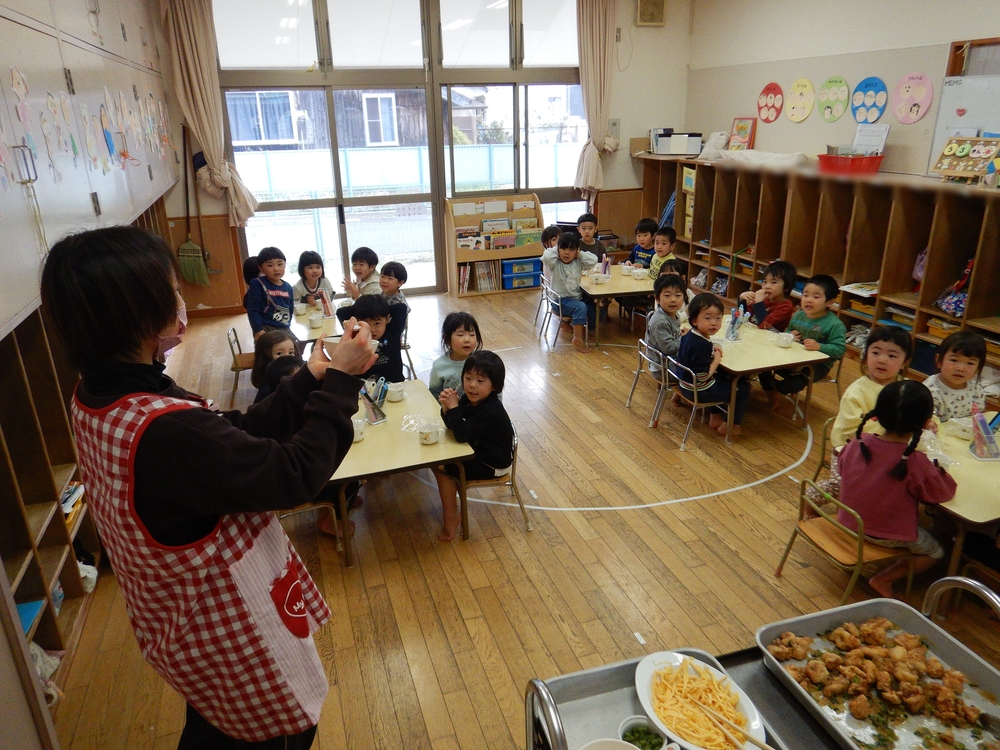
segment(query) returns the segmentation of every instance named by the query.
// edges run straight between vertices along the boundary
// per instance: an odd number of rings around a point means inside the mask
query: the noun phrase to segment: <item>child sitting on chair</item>
[[[664,263],[669,260],[675,259],[673,252],[676,245],[676,233],[674,229],[670,227],[662,227],[657,229],[654,235],[654,255],[650,258],[649,265],[649,272],[651,277],[656,278],[660,273],[661,268]]]
[[[353,317],[360,321],[367,322],[371,330],[372,341],[378,341],[377,358],[375,362],[361,377],[368,378],[377,378],[384,377],[387,382],[404,382],[402,358],[401,339],[407,318],[407,307],[404,303],[389,304],[383,294],[363,294],[353,305],[339,308],[336,314],[342,325]]]
[[[795,283],[797,268],[787,261],[775,260],[767,266],[761,288],[753,292],[749,291],[740,294],[740,300],[751,306],[754,320],[760,329],[773,329],[780,332],[785,331],[796,309],[790,298]]]
[[[510,470],[513,458],[513,425],[498,396],[504,388],[505,369],[502,359],[491,351],[482,350],[471,354],[465,361],[462,372],[464,394],[460,397],[454,389],[445,389],[440,395],[441,411],[445,424],[453,433],[455,440],[468,443],[474,450],[476,456],[464,464],[466,480],[481,480],[502,476]],[[456,501],[459,472],[457,466],[450,464],[433,470],[438,483],[443,512],[443,529],[438,538],[441,542],[452,540],[462,521]]]
[[[681,322],[677,314],[685,306],[685,297],[686,285],[679,275],[669,274],[658,277],[654,284],[654,296],[656,307],[648,326],[645,336],[647,343],[657,351],[649,351],[651,373],[657,374],[661,371],[663,363],[658,361],[658,354],[665,356],[676,356],[681,340]]]
[[[344,289],[351,298],[356,300],[362,295],[379,295],[383,293],[379,283],[379,275],[376,269],[379,261],[376,253],[368,247],[359,247],[351,255],[352,270],[357,279],[344,278],[343,283]]]
[[[986,342],[983,336],[972,331],[965,330],[949,334],[938,347],[936,362],[939,372],[923,381],[933,395],[935,416],[942,422],[950,419],[971,417],[973,404],[982,412],[986,407],[984,393],[979,379],[986,361]]]
[[[297,339],[288,329],[276,329],[265,333],[255,341],[254,362],[251,372],[251,384],[259,390],[253,403],[257,403],[274,391],[266,385],[266,372],[270,364],[282,357],[298,357]]]
[[[407,282],[407,272],[402,263],[391,261],[384,264],[379,275],[379,286],[383,295],[390,305],[400,303],[406,305],[409,311],[409,306],[400,287]]]
[[[294,307],[292,286],[284,279],[286,259],[281,250],[275,247],[265,247],[258,253],[257,262],[261,275],[251,280],[244,301],[248,318],[255,341],[266,332],[279,328],[289,330]]]
[[[622,265],[649,267],[651,259],[655,253],[654,249],[654,235],[658,229],[657,221],[644,217],[637,224],[635,228],[636,243],[627,259]]]
[[[429,391],[437,399],[443,390],[448,389],[454,390],[461,396],[463,392],[462,385],[462,375],[465,361],[475,352],[482,349],[483,343],[477,321],[469,312],[449,312],[444,321],[442,327],[442,342],[445,353],[433,362],[429,380]]]
[[[585,340],[586,335],[585,326],[594,325],[596,309],[592,301],[583,302],[580,284],[582,271],[594,268],[598,260],[593,253],[580,252],[580,242],[578,237],[571,233],[563,233],[559,238],[557,247],[547,249],[542,256],[542,263],[548,271],[553,291],[559,296],[563,313],[572,316],[573,335],[572,344],[580,353],[590,353]]]
[[[541,237],[540,239],[544,249],[556,246],[559,238],[562,233],[562,229],[557,225],[549,225],[542,230]]]
[[[305,251],[300,255],[297,269],[300,279],[293,287],[295,301],[311,305],[316,305],[321,289],[326,296],[328,301],[332,303],[335,296],[333,285],[325,275],[325,268],[323,260],[319,253],[315,251]]]

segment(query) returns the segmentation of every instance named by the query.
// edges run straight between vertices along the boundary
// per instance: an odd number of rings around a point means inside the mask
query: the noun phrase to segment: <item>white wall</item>
[[[605,155],[603,161],[605,189],[641,187],[642,163],[628,155],[629,138],[647,136],[651,127],[672,127],[680,131],[685,123],[691,0],[666,0],[666,24],[662,27],[634,27],[636,0],[617,0],[617,20],[621,30],[621,41],[617,46],[617,56],[611,76],[611,118],[621,118],[621,143],[617,153]]]
[[[955,4],[933,0],[737,0],[694,0],[694,17],[689,64],[692,70],[762,62],[937,45],[965,39],[1000,37],[1000,16],[996,0],[966,0]]]

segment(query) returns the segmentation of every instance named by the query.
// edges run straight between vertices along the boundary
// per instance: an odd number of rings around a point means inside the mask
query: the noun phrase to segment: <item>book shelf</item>
[[[539,258],[544,250],[540,242],[532,242],[521,246],[496,250],[478,250],[458,247],[456,228],[476,225],[481,227],[484,220],[507,219],[512,223],[517,219],[537,219],[537,230],[544,230],[544,219],[539,199],[534,193],[523,193],[465,198],[446,199],[444,223],[449,275],[449,289],[451,294],[461,297],[508,292],[520,289],[502,289],[502,261],[525,258]],[[453,215],[453,205],[484,203],[504,200],[507,210],[502,212],[480,213]],[[481,289],[477,282],[483,277],[477,275],[476,270],[491,273],[496,287],[492,289]],[[534,208],[513,210],[513,202],[532,201]],[[469,281],[465,292],[462,283],[463,266],[468,267]]]
[[[941,340],[939,323],[980,333],[998,345],[988,353],[987,363],[1000,369],[1000,193],[943,182],[935,178],[887,174],[841,177],[800,170],[774,171],[736,164],[647,154],[637,157],[643,160],[642,215],[658,217],[672,192],[677,194],[674,228],[679,236],[675,255],[689,263],[689,280],[706,268],[709,274],[703,292],[735,268],[724,300],[733,305],[741,292],[759,288],[767,262],[780,258],[796,264],[799,282],[816,273],[830,273],[840,284],[879,281],[878,294],[869,298],[843,291],[835,309],[847,327],[894,319],[911,326],[918,350],[907,376],[921,379],[933,371],[933,353]],[[969,286],[966,316],[955,319],[933,304],[943,291],[960,277],[969,259],[976,259]],[[682,189],[684,168],[696,170],[691,237],[685,234],[687,203]],[[918,256],[928,250],[924,281],[917,285],[911,276]],[[741,255],[731,267],[732,254],[752,244],[756,246],[752,259]],[[990,409],[1000,409],[999,400],[990,398]],[[857,357],[858,350],[849,346],[847,350]]]
[[[51,717],[27,647],[32,640],[47,650],[67,651],[53,679],[59,684],[65,681],[88,601],[76,562],[73,546],[75,540],[98,559],[100,548],[96,528],[84,498],[66,518],[61,510],[60,495],[76,475],[76,456],[65,394],[71,393],[76,377],[60,351],[51,348],[40,311],[36,310],[9,335],[0,340],[0,452],[0,553],[5,575],[2,588],[3,622],[12,652],[24,662],[16,665],[40,735],[55,740]],[[65,596],[60,605],[53,592],[60,584]]]

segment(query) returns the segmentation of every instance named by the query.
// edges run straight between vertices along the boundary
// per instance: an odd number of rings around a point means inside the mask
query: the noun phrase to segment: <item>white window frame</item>
[[[293,145],[299,143],[295,103],[293,97],[293,91],[271,90],[261,90],[253,92],[243,92],[247,93],[254,93],[258,117],[260,139],[253,140],[233,141],[233,146],[278,145]],[[264,139],[264,118],[261,103],[261,94],[284,94],[288,97],[289,105],[289,112],[293,137],[289,139]]]
[[[374,92],[362,94],[362,111],[364,119],[364,129],[366,146],[399,146],[399,138],[398,120],[396,110],[395,92]],[[380,128],[383,135],[385,131],[382,116],[381,99],[387,99],[391,101],[392,124],[395,137],[392,141],[383,140],[374,142],[370,139],[368,109],[367,102],[373,99],[378,101],[378,110]]]

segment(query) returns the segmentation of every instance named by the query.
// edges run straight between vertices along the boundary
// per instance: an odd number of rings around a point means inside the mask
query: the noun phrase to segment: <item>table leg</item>
[[[600,347],[600,323],[601,313],[600,298],[594,298],[595,308],[595,347]]]
[[[467,541],[470,537],[469,530],[468,511],[467,488],[467,484],[465,468],[463,462],[458,462],[459,480],[459,497],[461,517],[462,533],[462,538]]]
[[[956,532],[953,549],[948,564],[946,576],[954,576],[958,573],[964,546],[964,542],[967,531],[964,523],[955,516],[954,520],[956,528]],[[937,611],[948,613],[951,601],[951,591],[947,591],[942,594],[942,598]]]
[[[802,421],[804,430],[808,425],[808,414],[811,401],[811,396],[813,387],[814,373],[812,366],[807,366],[809,373],[809,377],[807,387],[807,391],[805,399],[805,403],[803,408]],[[793,412],[793,422],[795,415]]]
[[[737,396],[737,387],[739,378],[735,377],[731,382],[731,393],[729,407],[727,417],[726,440],[727,444],[731,444],[735,413]]]
[[[352,541],[352,536],[348,519],[348,514],[346,492],[346,483],[342,483],[338,489],[338,493],[340,513],[340,530],[344,545],[345,561],[345,567],[353,567]]]

